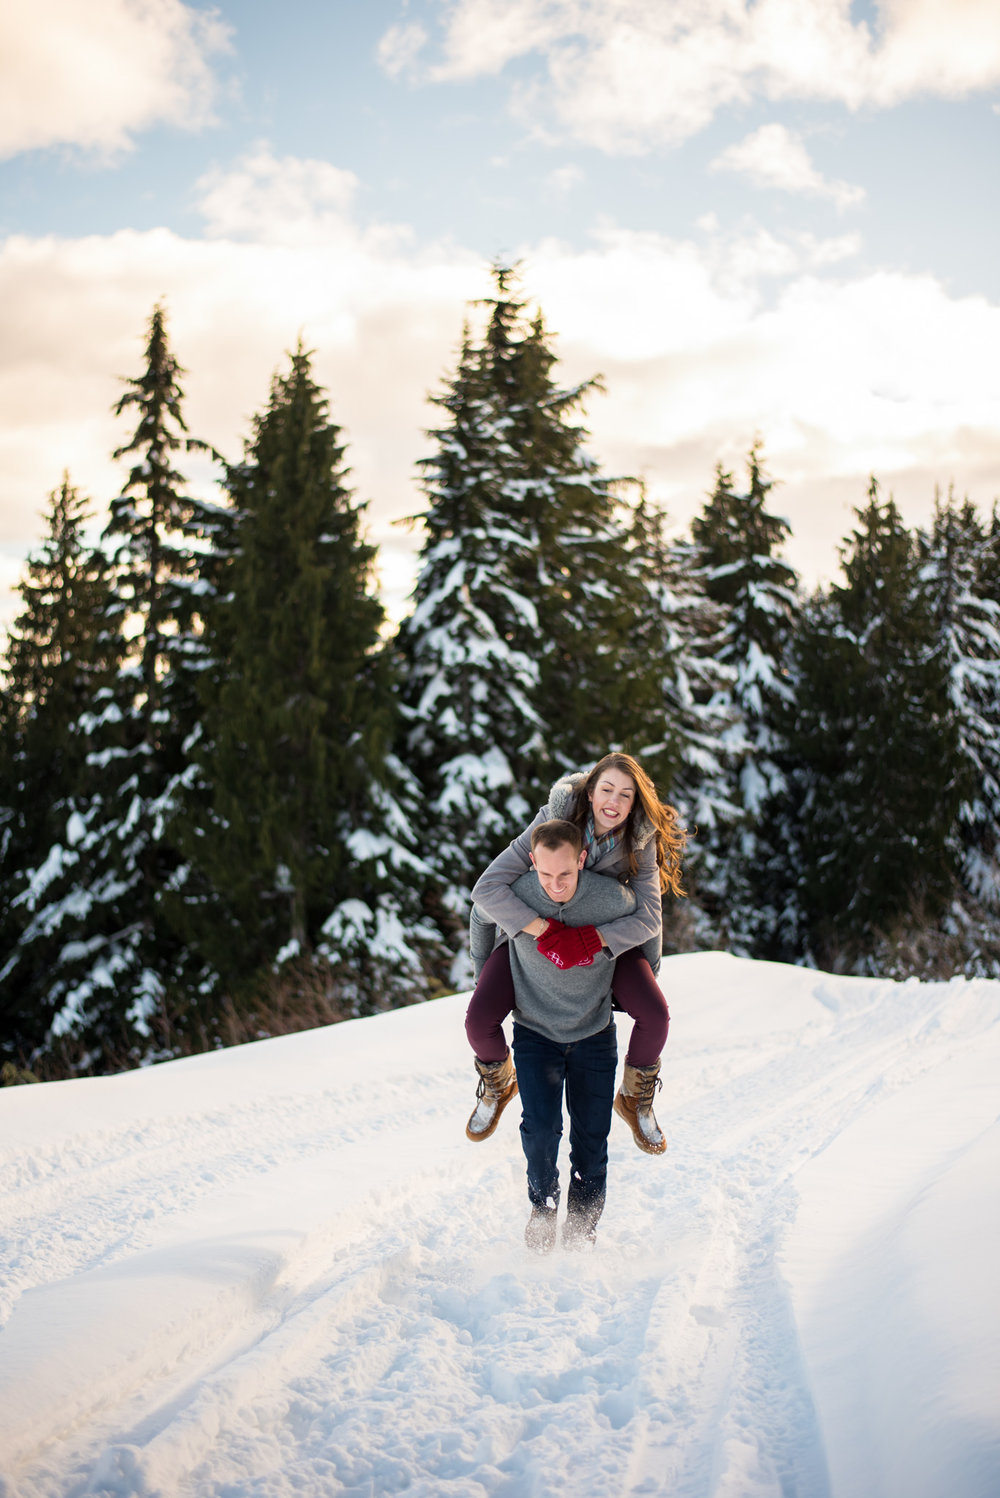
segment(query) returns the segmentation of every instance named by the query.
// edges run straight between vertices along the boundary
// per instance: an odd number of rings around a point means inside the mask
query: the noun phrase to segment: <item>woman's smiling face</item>
[[[596,832],[600,836],[624,826],[635,800],[636,788],[631,776],[621,770],[609,769],[601,774],[590,796]]]

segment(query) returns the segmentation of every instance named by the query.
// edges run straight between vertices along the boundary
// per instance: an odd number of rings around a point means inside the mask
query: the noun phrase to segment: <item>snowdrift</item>
[[[594,1254],[529,1258],[521,1239],[527,1208],[514,1105],[493,1140],[474,1146],[462,1134],[475,1089],[462,1026],[464,997],[113,1077],[0,1092],[3,1282],[0,1291],[0,1492],[7,1498],[62,1498],[66,1495],[382,1495],[610,1498],[994,1498],[1000,1490],[1000,1298],[995,1267],[1000,1238],[1000,983],[892,984],[701,954],[667,960],[661,978],[673,1015],[658,1114],[671,1142],[666,1158],[641,1156],[621,1122],[614,1121],[608,1205]]]

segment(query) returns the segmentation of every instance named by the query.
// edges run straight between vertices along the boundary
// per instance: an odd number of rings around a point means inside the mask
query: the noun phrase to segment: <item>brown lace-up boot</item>
[[[661,1154],[667,1150],[667,1142],[655,1118],[652,1105],[656,1090],[662,1085],[659,1077],[660,1063],[659,1057],[653,1066],[638,1069],[626,1062],[621,1086],[614,1100],[614,1110],[630,1127],[637,1147],[646,1153]]]
[[[476,1058],[475,1064],[479,1077],[477,1092],[477,1105],[466,1126],[466,1135],[470,1140],[479,1141],[490,1137],[496,1128],[505,1107],[519,1091],[512,1056],[509,1050],[503,1062],[485,1063]]]

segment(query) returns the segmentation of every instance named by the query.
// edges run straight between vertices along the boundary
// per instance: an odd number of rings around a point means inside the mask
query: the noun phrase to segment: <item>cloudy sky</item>
[[[718,461],[737,469],[758,435],[795,536],[788,555],[811,583],[835,575],[838,547],[873,470],[913,524],[929,518],[936,486],[954,486],[988,511],[1000,493],[1000,7],[995,0],[295,0],[226,0],[214,6],[169,0],[36,0],[0,10],[0,619],[63,469],[102,512],[124,477],[108,455],[129,433],[110,413],[123,377],[141,370],[144,328],[155,300],[165,298],[192,430],[235,458],[286,350],[304,336],[347,437],[356,493],[366,501],[388,603],[399,614],[412,579],[412,541],[394,521],[421,507],[413,472],[432,413],[425,401],[451,370],[468,302],[487,293],[491,260],[522,260],[524,290],[555,333],[564,382],[602,373],[608,389],[587,410],[593,450],[609,473],[639,474],[680,529],[701,504]],[[191,468],[205,493],[212,475]]]

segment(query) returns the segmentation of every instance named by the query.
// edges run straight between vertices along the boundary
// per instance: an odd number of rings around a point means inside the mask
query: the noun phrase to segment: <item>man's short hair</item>
[[[538,825],[531,833],[531,848],[533,853],[538,846],[551,850],[555,850],[567,844],[571,846],[575,854],[579,855],[583,847],[582,835],[576,824],[565,819],[554,818]]]

